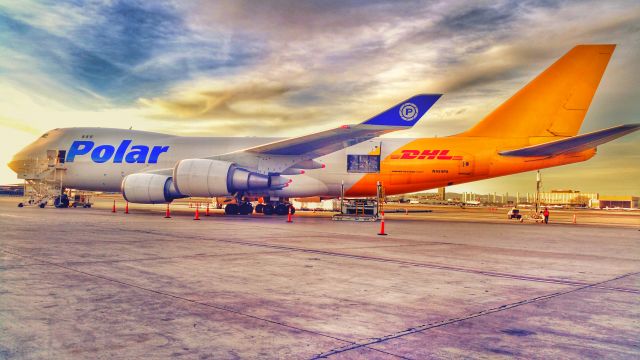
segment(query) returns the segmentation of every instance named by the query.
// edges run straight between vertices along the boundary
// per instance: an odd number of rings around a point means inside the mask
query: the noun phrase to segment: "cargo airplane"
[[[67,188],[101,191],[121,191],[128,201],[134,203],[167,203],[181,197],[230,197],[238,200],[225,206],[226,214],[248,214],[254,211],[251,200],[262,196],[266,201],[254,210],[267,214],[287,214],[289,198],[307,197],[336,198],[343,192],[348,197],[376,196],[377,182],[381,182],[387,195],[413,192],[585,161],[596,155],[597,146],[640,129],[640,124],[628,124],[579,135],[577,134],[616,45],[579,45],[572,49],[500,106],[467,131],[447,137],[407,139],[379,137],[395,131],[410,129],[442,95],[434,94],[416,95],[359,124],[348,125],[304,136],[285,139],[250,137],[185,137],[133,130],[98,128],[68,128],[51,130],[15,155],[9,165],[21,178],[28,178],[32,162],[55,153],[56,167],[63,171],[62,184]]]

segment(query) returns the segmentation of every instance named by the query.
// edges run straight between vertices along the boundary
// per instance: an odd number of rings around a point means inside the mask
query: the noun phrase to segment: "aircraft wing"
[[[441,94],[420,94],[400,103],[385,111],[359,124],[349,125],[304,136],[286,139],[242,150],[249,153],[282,156],[293,156],[311,159],[325,155],[390,132],[411,128],[431,107],[441,96]]]
[[[640,124],[627,124],[610,128],[568,138],[564,139],[518,149],[498,152],[502,156],[525,157],[531,157],[552,156],[561,154],[578,152],[594,148],[602,144],[613,140],[625,135],[636,131],[640,129]]]
[[[415,125],[419,120],[435,103],[441,96],[441,94],[421,94],[412,97],[361,123],[353,125],[346,125],[333,129],[299,137],[291,138],[228,153],[208,157],[205,159],[228,161],[261,174],[282,174],[291,168],[298,169],[287,175],[300,174],[299,169],[313,169],[323,167],[323,165],[313,159],[394,131],[408,129]],[[150,169],[145,172],[163,175],[172,173],[173,169]]]

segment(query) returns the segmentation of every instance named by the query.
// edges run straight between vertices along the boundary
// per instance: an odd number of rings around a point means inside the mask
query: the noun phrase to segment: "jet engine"
[[[205,197],[224,196],[240,191],[253,191],[268,190],[273,186],[279,188],[285,185],[284,181],[281,185],[283,178],[279,176],[274,177],[246,170],[239,167],[233,163],[219,160],[201,159],[186,159],[178,162],[174,168],[173,177],[176,189],[181,193],[190,196],[200,196]]]
[[[125,199],[129,202],[136,203],[145,203],[150,204],[171,202],[173,199],[185,197],[177,191],[171,176],[148,173],[137,173],[126,176],[121,183],[121,190]]]

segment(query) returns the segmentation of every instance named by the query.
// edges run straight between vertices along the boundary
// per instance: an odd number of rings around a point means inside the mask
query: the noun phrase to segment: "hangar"
[[[640,206],[640,197],[634,196],[609,196],[603,195],[599,197],[599,208],[603,209],[606,208],[615,208],[638,209]]]

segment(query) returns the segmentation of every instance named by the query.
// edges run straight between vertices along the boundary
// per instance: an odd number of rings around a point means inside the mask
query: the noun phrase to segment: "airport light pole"
[[[341,187],[340,204],[340,213],[343,214],[344,214],[344,180],[341,180]]]
[[[540,193],[541,179],[541,175],[540,170],[537,170],[536,181],[536,208],[536,214],[540,213],[539,212],[540,202]]]

